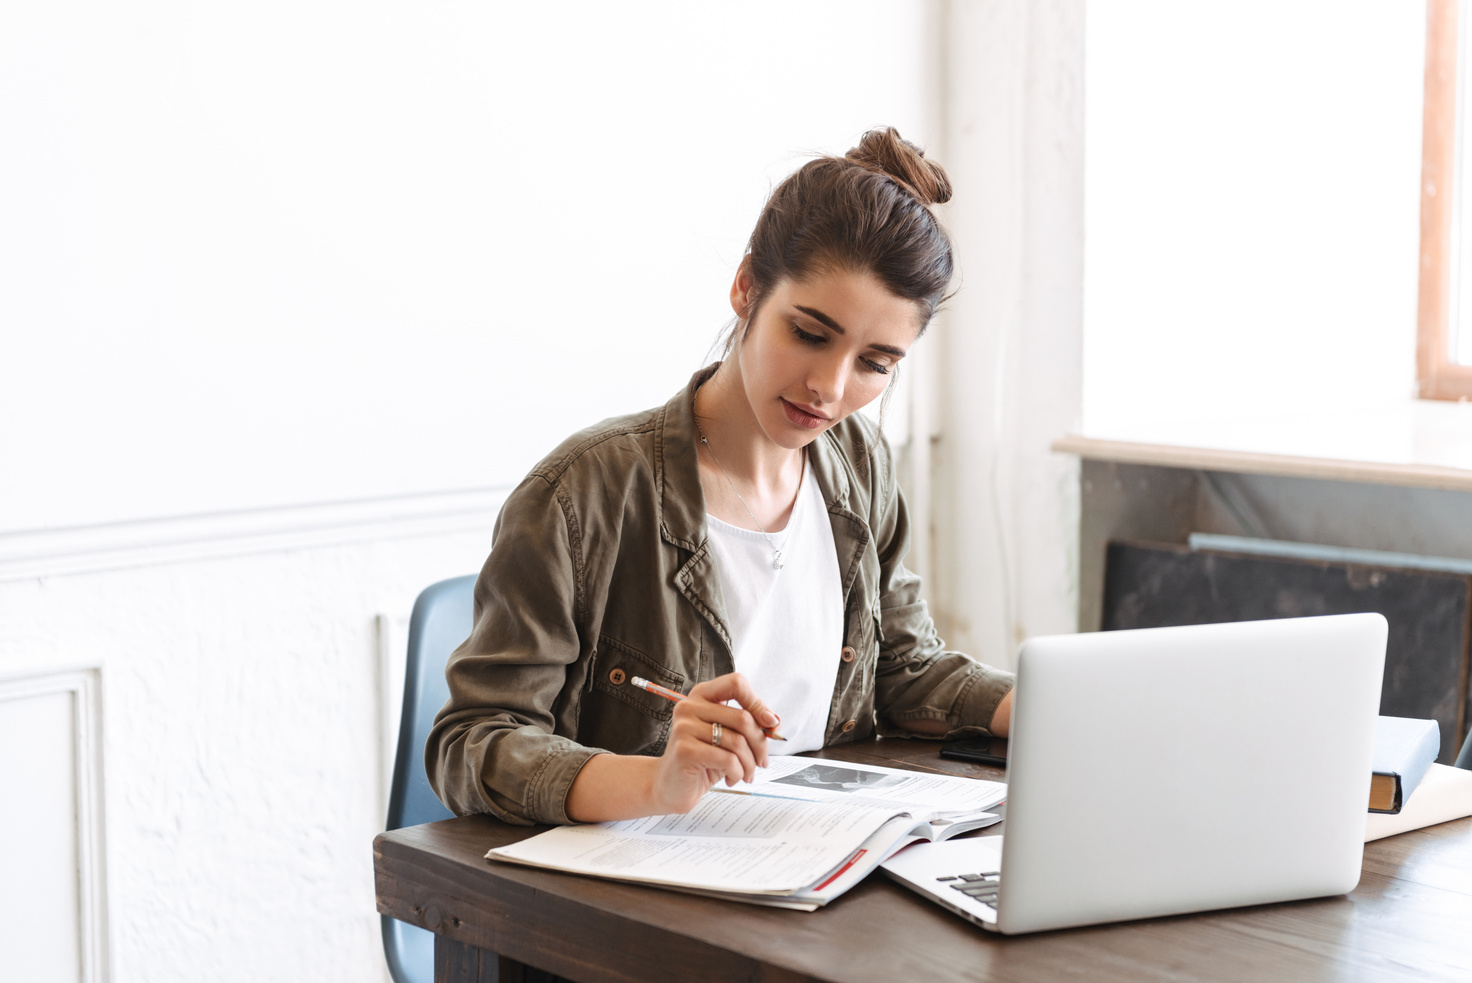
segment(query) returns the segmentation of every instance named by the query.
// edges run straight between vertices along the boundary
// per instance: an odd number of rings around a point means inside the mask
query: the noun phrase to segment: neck
[[[729,357],[695,394],[694,411],[697,424],[708,440],[720,467],[739,485],[764,493],[782,491],[800,471],[803,450],[784,447],[771,440],[762,429],[748,400],[733,359]]]

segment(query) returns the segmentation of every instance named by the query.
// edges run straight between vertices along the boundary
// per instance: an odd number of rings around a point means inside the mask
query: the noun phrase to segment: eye
[[[805,344],[815,346],[823,344],[826,340],[824,336],[806,331],[797,324],[793,322],[792,329],[795,337],[801,342]]]
[[[864,364],[867,369],[878,374],[888,374],[890,370],[889,366],[870,359],[861,357],[860,361]]]

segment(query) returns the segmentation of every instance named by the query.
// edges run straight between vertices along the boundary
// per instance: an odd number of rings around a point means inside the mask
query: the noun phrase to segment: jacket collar
[[[725,643],[727,649],[716,657],[715,674],[731,671],[731,638],[724,616],[724,605],[719,580],[707,545],[708,529],[697,455],[697,435],[693,407],[694,392],[716,372],[718,362],[695,373],[686,387],[674,396],[661,411],[658,429],[656,473],[659,491],[661,536],[667,541],[692,553],[674,578],[682,594],[702,613]],[[850,464],[839,443],[839,435],[830,429],[809,445],[809,460],[829,514],[839,560],[841,588],[846,606],[870,534],[865,521],[850,508]]]
[[[693,552],[697,551],[706,539],[705,506],[698,466],[696,429],[693,410],[693,401],[696,390],[713,375],[719,363],[714,363],[695,373],[686,387],[672,397],[662,410],[656,448],[656,479],[658,483],[661,534],[668,542]]]
[[[661,533],[668,542],[694,552],[707,538],[706,512],[698,468],[697,445],[698,436],[693,410],[694,393],[715,373],[720,363],[713,363],[695,373],[684,388],[673,396],[661,411],[662,423],[659,429],[657,474],[659,483]],[[808,445],[809,459],[826,505],[831,510],[849,511],[850,484],[849,468],[832,431],[828,431]]]

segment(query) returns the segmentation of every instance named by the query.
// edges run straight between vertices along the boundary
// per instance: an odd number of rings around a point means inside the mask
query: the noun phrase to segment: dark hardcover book
[[[1437,721],[1398,717],[1380,716],[1377,723],[1369,805],[1369,812],[1398,813],[1436,758],[1440,749],[1440,733]]]

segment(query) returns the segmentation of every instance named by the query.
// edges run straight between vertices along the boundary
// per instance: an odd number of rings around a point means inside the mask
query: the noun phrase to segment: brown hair
[[[954,271],[950,239],[928,206],[949,201],[952,187],[944,170],[891,127],[870,129],[844,157],[824,156],[809,162],[779,184],[769,198],[750,237],[744,261],[753,279],[752,303],[742,320],[748,323],[769,291],[782,279],[801,281],[816,273],[837,270],[871,273],[894,295],[918,302],[922,313],[922,332],[945,296]]]

